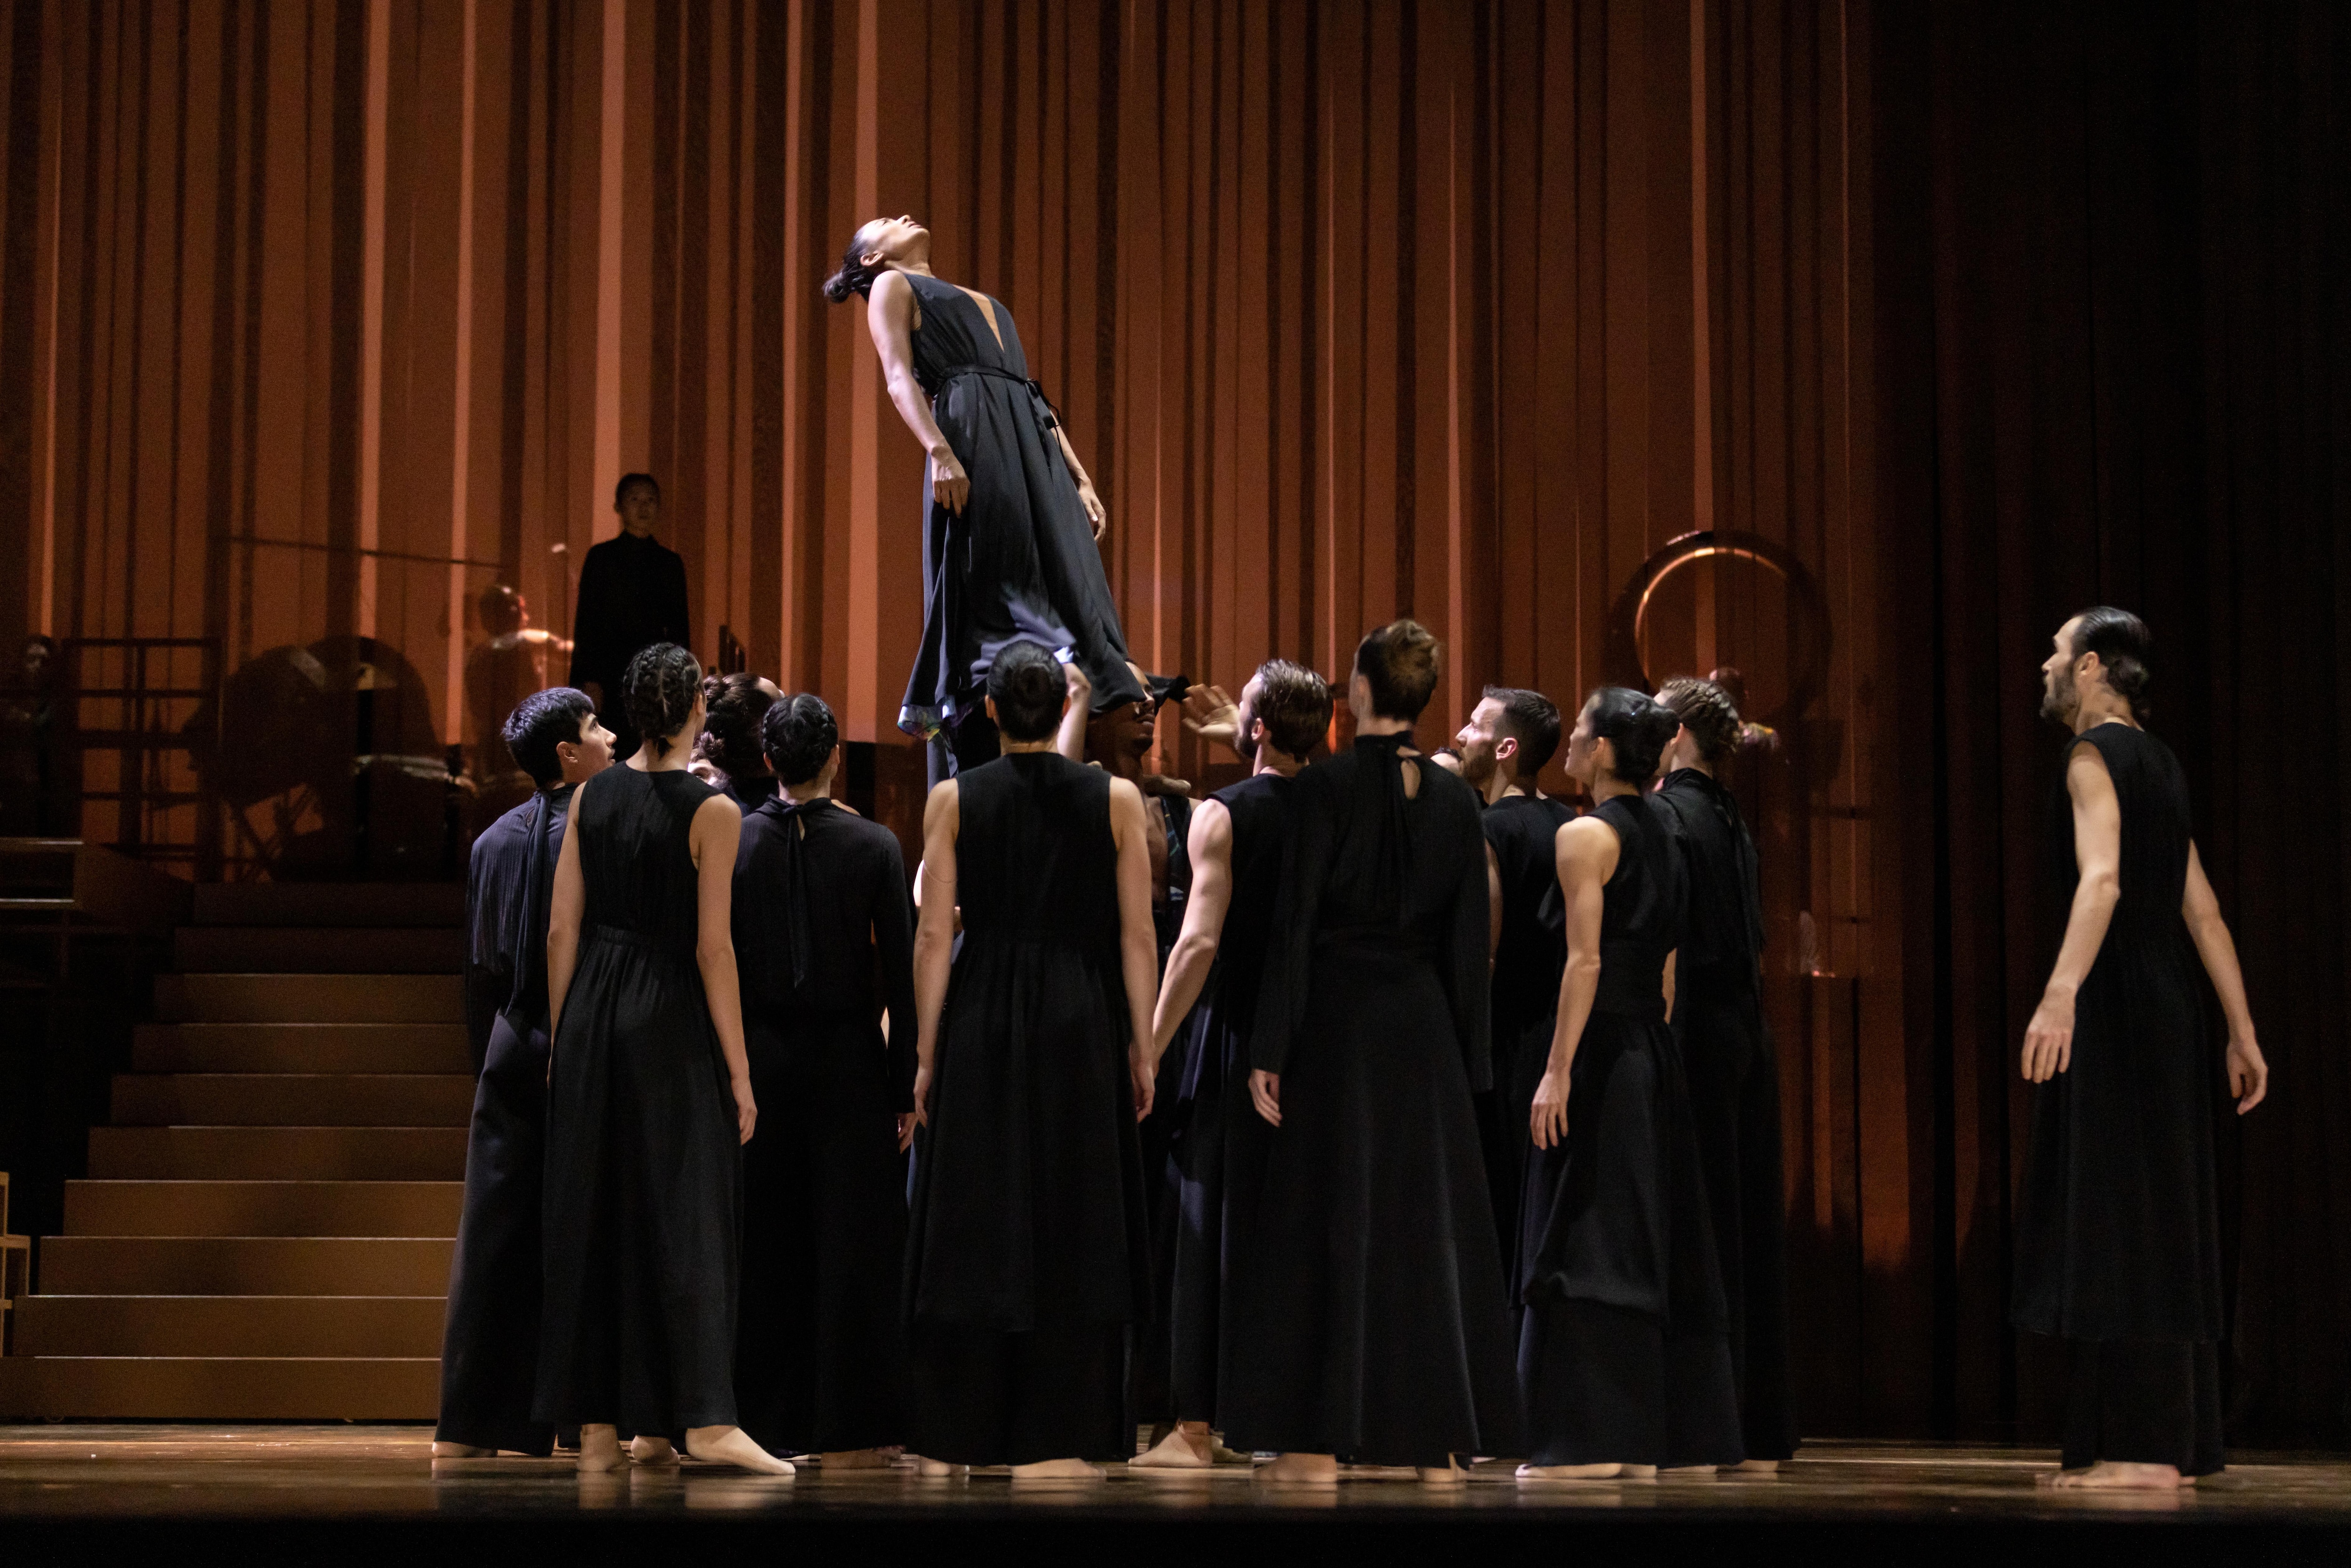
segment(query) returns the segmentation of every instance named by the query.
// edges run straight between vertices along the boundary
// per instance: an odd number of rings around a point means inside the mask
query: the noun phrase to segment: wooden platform
[[[607,1560],[717,1548],[785,1562],[811,1552],[851,1562],[912,1549],[987,1563],[1004,1552],[1103,1553],[1104,1563],[1173,1563],[1224,1568],[1239,1562],[1598,1563],[1762,1563],[1797,1552],[1821,1562],[1965,1563],[1970,1568],[2011,1568],[2024,1561],[2162,1563],[2341,1563],[2351,1552],[2351,1458],[2246,1455],[2221,1476],[2175,1493],[2098,1496],[2050,1492],[2033,1485],[2055,1457],[2043,1450],[1814,1444],[1777,1477],[1524,1486],[1499,1473],[1441,1493],[1407,1480],[1351,1479],[1333,1489],[1277,1487],[1239,1468],[1178,1479],[1113,1469],[1102,1482],[1019,1484],[990,1476],[928,1482],[904,1469],[770,1479],[693,1464],[581,1479],[566,1459],[431,1462],[428,1432],[417,1427],[0,1427],[0,1541],[14,1561],[73,1562],[73,1552],[235,1551],[239,1561],[342,1560]]]

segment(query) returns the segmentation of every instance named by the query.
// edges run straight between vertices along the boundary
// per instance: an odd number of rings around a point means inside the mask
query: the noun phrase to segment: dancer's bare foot
[[[686,1434],[686,1452],[698,1460],[729,1464],[758,1473],[789,1476],[795,1474],[794,1467],[788,1461],[768,1453],[737,1426],[693,1427]]]
[[[1656,1472],[1661,1479],[1668,1478],[1678,1480],[1701,1479],[1710,1481],[1718,1478],[1719,1468],[1711,1465],[1665,1467]]]
[[[581,1474],[607,1474],[619,1468],[623,1461],[614,1425],[583,1425],[580,1429],[580,1447],[576,1467]]]
[[[1459,1464],[1458,1458],[1449,1456],[1445,1467],[1417,1467],[1417,1478],[1423,1485],[1438,1488],[1458,1487],[1466,1481],[1467,1473]]]
[[[1334,1456],[1327,1454],[1284,1453],[1267,1464],[1258,1468],[1255,1473],[1257,1479],[1272,1482],[1324,1485],[1336,1485],[1338,1478],[1338,1466]]]
[[[451,1441],[435,1440],[432,1445],[431,1455],[434,1459],[455,1458],[480,1458],[495,1457],[497,1450],[491,1448],[477,1447]]]
[[[1180,1422],[1146,1452],[1129,1461],[1129,1469],[1201,1469],[1214,1466],[1216,1445],[1206,1422]]]
[[[629,1457],[632,1463],[644,1466],[677,1464],[679,1456],[673,1443],[667,1437],[641,1434],[632,1438],[629,1448]]]
[[[2172,1490],[2191,1479],[2182,1477],[2176,1466],[2117,1461],[2099,1461],[2082,1469],[2041,1473],[2036,1479],[2041,1486],[2064,1490]]]
[[[955,1464],[915,1455],[914,1461],[918,1476],[926,1479],[944,1479],[968,1474],[970,1466]]]
[[[873,1448],[855,1450],[826,1451],[819,1456],[819,1464],[826,1472],[886,1469],[892,1460],[881,1450]]]
[[[1013,1480],[1100,1480],[1105,1478],[1105,1470],[1080,1458],[1071,1458],[1017,1464],[1008,1467]]]
[[[1782,1461],[1775,1459],[1747,1459],[1735,1466],[1724,1467],[1725,1473],[1766,1476],[1776,1476]]]
[[[1541,1466],[1531,1464],[1520,1464],[1516,1472],[1516,1479],[1522,1480],[1549,1481],[1590,1480],[1620,1479],[1632,1468],[1616,1462],[1572,1465]]]

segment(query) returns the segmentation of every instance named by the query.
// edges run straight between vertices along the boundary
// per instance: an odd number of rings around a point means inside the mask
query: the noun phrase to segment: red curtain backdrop
[[[2343,442],[2342,17],[2326,6],[2160,7],[2147,22],[2085,8],[1879,5],[1862,0],[0,0],[0,633],[213,638],[230,669],[286,645],[364,636],[402,700],[400,747],[485,745],[460,696],[482,589],[508,582],[558,633],[622,471],[658,474],[705,658],[730,631],[756,668],[833,702],[850,737],[900,747],[893,718],[919,627],[920,453],[884,399],[859,306],[826,307],[817,287],[862,220],[912,211],[934,227],[939,273],[1002,298],[1110,505],[1106,563],[1139,659],[1232,686],[1275,653],[1339,673],[1365,625],[1410,612],[1446,639],[1447,675],[1421,740],[1449,736],[1488,681],[1541,686],[1567,706],[1591,684],[1741,663],[1781,742],[1760,766],[1807,1430],[1821,1434],[2037,1431],[2046,1390],[2002,1314],[2019,1092],[2010,1059],[2050,936],[2031,918],[2044,744],[2029,711],[2033,647],[2080,601],[2138,602],[2165,637],[2167,727],[2196,770],[2208,861],[2240,925],[2281,1089],[2243,1138],[2239,1385],[2251,1430],[2314,1436],[2343,1399],[2347,1104],[2338,1023],[2343,827],[2329,782],[2320,845],[2277,802],[2309,746],[2332,766]],[[1740,535],[1749,553],[1661,583],[1629,643],[1618,606],[1658,549],[1698,528]],[[1164,763],[1203,782],[1223,777],[1186,741]]]

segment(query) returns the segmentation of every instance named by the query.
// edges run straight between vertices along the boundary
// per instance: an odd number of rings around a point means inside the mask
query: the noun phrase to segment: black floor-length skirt
[[[580,942],[579,962],[554,1042],[548,1122],[542,1328],[535,1416],[559,1425],[613,1423],[629,1432],[661,1433],[737,1423],[733,1373],[741,1174],[734,1102],[693,955],[625,931],[590,925]]]
[[[493,1021],[470,1122],[464,1199],[450,1281],[441,1365],[441,1394],[435,1439],[542,1456],[553,1451],[553,1426],[532,1418],[541,1313],[541,1247],[547,1040],[511,1012],[500,1012]]]
[[[743,1237],[735,1379],[741,1426],[763,1447],[779,1453],[839,1451],[904,1444],[910,1436],[905,1344],[898,1307],[906,1228],[905,1196],[887,1060],[877,1028],[861,1017],[815,1015],[793,1020],[751,1019],[745,1039],[760,1120],[755,1137],[743,1150]]]
[[[1361,1462],[1443,1466],[1449,1455],[1511,1453],[1521,1431],[1499,1261],[1476,1118],[1450,1008],[1432,966],[1401,954],[1334,943],[1316,952],[1306,1017],[1281,1079],[1281,1126],[1269,1131],[1245,1215],[1227,1214],[1248,1229],[1245,1246],[1227,1238],[1227,1312],[1217,1415],[1235,1448],[1343,1455]],[[1256,1115],[1245,1099],[1229,1111]]]
[[[1595,1011],[1585,1027],[1572,1069],[1566,1138],[1530,1157],[1523,1219],[1520,1371],[1528,1393],[1529,1461],[1546,1466],[1614,1462],[1667,1466],[1734,1464],[1743,1456],[1722,1298],[1678,1051],[1664,1021]]]
[[[2064,1343],[2067,1365],[2067,1394],[2062,1464],[2066,1469],[2083,1469],[2101,1460],[2173,1465],[2186,1477],[2220,1472],[2225,1458],[2217,1343],[2211,1342],[2072,1340]]]

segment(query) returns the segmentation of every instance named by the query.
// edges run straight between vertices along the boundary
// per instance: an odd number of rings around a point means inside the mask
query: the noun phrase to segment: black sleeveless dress
[[[1486,807],[1480,817],[1481,831],[1498,865],[1502,896],[1502,920],[1490,977],[1493,1088],[1480,1097],[1480,1132],[1507,1281],[1515,1276],[1532,1097],[1548,1055],[1564,956],[1564,907],[1556,873],[1556,833],[1577,814],[1567,802],[1552,798],[1511,794]]]
[[[1761,952],[1763,935],[1757,850],[1730,791],[1704,771],[1684,768],[1667,776],[1656,795],[1678,818],[1688,853],[1690,909],[1688,931],[1678,952],[1673,1030],[1684,1056],[1725,1301],[1746,1456],[1754,1459],[1783,1459],[1794,1454],[1797,1439],[1790,1378],[1780,1081],[1761,995]]]
[[[694,814],[716,791],[683,770],[648,772],[624,766],[608,769],[576,794],[568,831],[578,838],[586,903],[577,966],[557,1024],[548,1110],[542,1328],[536,1416],[560,1426],[612,1422],[630,1434],[737,1424],[733,1381],[740,1168],[734,1101],[696,961],[697,877],[688,841]]]
[[[1510,1364],[1504,1286],[1471,1094],[1489,1078],[1487,877],[1475,794],[1451,774],[1423,761],[1417,796],[1405,796],[1397,736],[1376,736],[1301,772],[1293,788],[1295,813],[1251,1035],[1250,1065],[1280,1075],[1281,1126],[1267,1128],[1265,1161],[1246,1198],[1246,1246],[1228,1245],[1227,1314],[1217,1410],[1235,1448],[1336,1454],[1363,1462],[1443,1466],[1449,1454],[1508,1454],[1520,1440],[1520,1402]]]
[[[1150,1288],[1146,1226],[1128,1045],[1108,775],[1050,753],[1015,753],[959,775],[956,889],[965,929],[938,1029],[925,1129],[917,1146],[904,1288],[914,1371],[916,1445],[927,1458],[970,1464],[1022,1463],[1054,1458],[1128,1458],[1134,1448],[1123,1410],[1127,1327],[1146,1314]]]
[[[2067,742],[2095,747],[2105,761],[2121,809],[2120,895],[2100,950],[2078,993],[2069,1070],[2035,1088],[2027,1175],[2019,1198],[2013,1321],[2019,1328],[2072,1342],[2065,1463],[2071,1468],[2103,1459],[2174,1464],[2194,1475],[2222,1466],[2217,1353],[2224,1324],[2213,1130],[2217,1079],[2203,1026],[2203,998],[2182,910],[2191,831],[2185,779],[2176,757],[2161,740],[2127,724],[2105,723]],[[2070,800],[2061,770],[2050,808],[2051,887],[2068,905],[2077,881]]]
[[[1218,1369],[1227,1318],[1222,1305],[1228,1249],[1246,1243],[1244,1230],[1228,1222],[1235,1193],[1251,1193],[1270,1129],[1256,1113],[1248,1092],[1249,1047],[1290,825],[1295,779],[1263,772],[1210,795],[1230,816],[1230,889],[1215,962],[1188,1030],[1180,1030],[1170,1050],[1185,1054],[1173,1089],[1184,1112],[1183,1131],[1176,1144],[1179,1199],[1176,1206],[1170,1324],[1175,1414],[1178,1419],[1216,1421]]]
[[[776,794],[744,819],[735,873],[732,915],[748,1063],[759,1113],[758,1133],[743,1150],[744,1205],[741,1287],[735,1377],[742,1427],[770,1452],[841,1451],[904,1443],[910,1433],[904,1342],[897,1300],[906,1230],[906,1193],[895,1116],[910,1107],[916,1030],[911,965],[912,910],[899,842],[892,831],[821,800],[799,805]],[[892,1027],[886,1044],[879,1019],[886,1004]]]
[[[1054,431],[1058,419],[1030,375],[1011,313],[993,302],[1001,346],[981,307],[959,287],[906,273],[922,314],[912,339],[916,372],[941,431],[972,481],[968,506],[957,516],[926,498],[924,539],[925,626],[899,718],[901,729],[926,737],[979,711],[987,671],[1006,643],[1026,637],[1053,650],[1068,645],[1092,682],[1097,709],[1140,698],[1098,545]]]
[[[1663,967],[1684,939],[1688,881],[1675,813],[1653,796],[1614,796],[1592,812],[1620,836],[1620,859],[1605,887],[1598,990],[1571,1068],[1567,1138],[1530,1156],[1519,1289],[1524,1306],[1519,1364],[1528,1399],[1531,1463],[1545,1466],[1615,1462],[1667,1466],[1736,1464],[1743,1458],[1721,1293],[1681,1058],[1665,1013]]]

